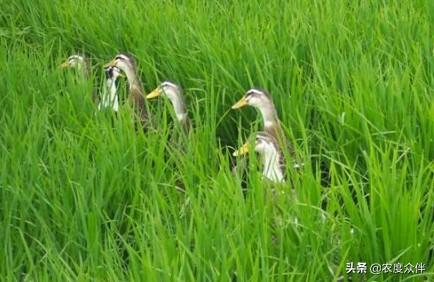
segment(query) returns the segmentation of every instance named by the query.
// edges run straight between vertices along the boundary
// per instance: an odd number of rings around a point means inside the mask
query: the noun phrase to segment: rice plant
[[[434,279],[434,5],[430,0],[399,1],[279,1],[196,1],[105,1],[99,0],[29,1],[2,1],[0,13],[0,230],[0,277],[5,281],[403,281],[429,281]],[[174,81],[183,87],[192,128],[182,143],[173,146],[174,114],[170,103],[164,99],[146,102],[155,126],[147,131],[138,130],[126,101],[127,85],[126,80],[119,80],[120,109],[117,115],[110,111],[98,111],[92,99],[93,91],[101,92],[105,81],[103,66],[120,52],[128,52],[136,57],[144,89],[148,93],[165,80]],[[267,89],[272,97],[284,130],[304,164],[300,170],[287,166],[287,184],[275,184],[262,178],[260,158],[250,152],[244,173],[233,173],[232,165],[242,160],[231,155],[253,132],[260,130],[261,121],[255,109],[232,111],[231,106],[252,86]],[[91,59],[91,75],[87,80],[73,70],[65,70],[58,67],[69,56],[78,52]],[[384,266],[411,263],[415,267],[412,273],[394,273],[385,269],[376,274],[369,267],[378,263]],[[275,190],[286,192],[277,197]],[[361,264],[367,264],[366,274]]]

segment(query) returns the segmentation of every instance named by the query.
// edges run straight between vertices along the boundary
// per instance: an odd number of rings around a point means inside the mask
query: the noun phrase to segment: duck
[[[248,153],[251,148],[261,156],[263,169],[262,173],[264,177],[273,182],[278,183],[285,183],[285,160],[283,154],[277,141],[270,133],[263,131],[259,131],[256,135],[253,143],[251,139],[246,142],[238,149],[233,152],[233,156],[236,157],[244,155]]]
[[[87,80],[91,79],[91,63],[89,58],[79,54],[75,54],[70,56],[66,59],[66,61],[61,64],[60,67],[65,69],[68,68],[75,69],[81,74],[83,78]],[[96,104],[100,103],[99,102],[99,98],[98,91],[94,88],[93,92],[92,93],[92,101]]]
[[[104,66],[104,68],[117,67],[124,73],[127,78],[129,86],[129,91],[128,100],[141,124],[144,130],[149,126],[148,113],[146,105],[146,100],[143,94],[144,93],[143,89],[142,84],[138,76],[138,72],[135,60],[131,55],[120,53],[113,58],[109,63]]]
[[[170,81],[164,81],[156,88],[150,93],[145,97],[148,99],[153,99],[160,96],[164,96],[169,99],[173,107],[176,117],[177,121],[181,126],[184,132],[188,132],[191,128],[191,122],[188,115],[182,88],[178,85]]]
[[[124,76],[122,72],[119,68],[115,67],[109,67],[104,69],[106,77],[106,86],[105,91],[102,95],[102,99],[98,104],[98,110],[102,110],[102,109],[111,107],[113,111],[117,113],[119,109],[119,100],[117,92],[117,87],[116,82],[118,78]]]
[[[246,106],[251,106],[259,110],[261,114],[263,122],[263,131],[267,133],[274,138],[278,142],[280,149],[286,148],[293,159],[296,159],[295,151],[290,142],[287,138],[283,129],[280,121],[278,117],[277,111],[271,97],[267,91],[262,89],[252,88],[245,92],[243,97],[230,108],[234,109],[234,110],[242,108]],[[297,160],[295,167],[299,167],[304,165]]]
[[[91,71],[90,60],[86,57],[83,55],[78,54],[74,54],[74,55],[69,56],[66,61],[61,64],[61,68],[74,68],[76,69],[83,74],[85,78],[90,78]]]
[[[270,96],[267,91],[262,89],[252,88],[247,91],[241,99],[232,106],[232,109],[239,109],[246,106],[251,106],[259,110],[261,114],[263,122],[263,131],[268,132],[278,140],[284,140],[285,136],[284,132],[281,126],[281,123],[278,117],[276,109],[272,100]]]

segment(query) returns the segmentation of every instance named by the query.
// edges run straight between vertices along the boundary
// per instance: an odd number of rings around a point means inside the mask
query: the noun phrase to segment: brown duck
[[[143,128],[147,128],[149,124],[148,115],[145,98],[143,94],[144,93],[142,85],[138,77],[136,64],[134,58],[129,55],[123,54],[118,54],[111,62],[104,66],[106,68],[112,67],[116,67],[123,71],[127,78],[129,86],[129,92],[128,99],[131,106],[133,107],[135,114],[140,121]]]

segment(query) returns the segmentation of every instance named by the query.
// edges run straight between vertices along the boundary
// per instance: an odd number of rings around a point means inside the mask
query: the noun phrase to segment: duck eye
[[[263,94],[264,93],[260,91],[255,89],[251,89],[250,91],[249,89],[248,95],[251,96],[259,96]]]
[[[253,97],[259,94],[256,90],[251,90],[247,93],[246,98],[251,97]]]

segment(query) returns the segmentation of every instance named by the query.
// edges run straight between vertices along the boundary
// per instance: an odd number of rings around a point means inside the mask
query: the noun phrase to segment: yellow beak
[[[69,67],[69,62],[67,61],[63,63],[59,66],[62,68],[65,68]]]
[[[249,151],[249,143],[246,143],[244,144],[237,150],[233,153],[233,156],[240,156],[248,153]]]
[[[159,88],[157,88],[155,89],[145,97],[148,99],[151,99],[157,97],[161,95],[161,92]]]
[[[244,95],[239,101],[232,106],[232,109],[238,109],[247,105],[248,105],[247,100]]]
[[[106,68],[111,67],[117,66],[116,65],[116,61],[114,58],[112,61],[102,67]]]

